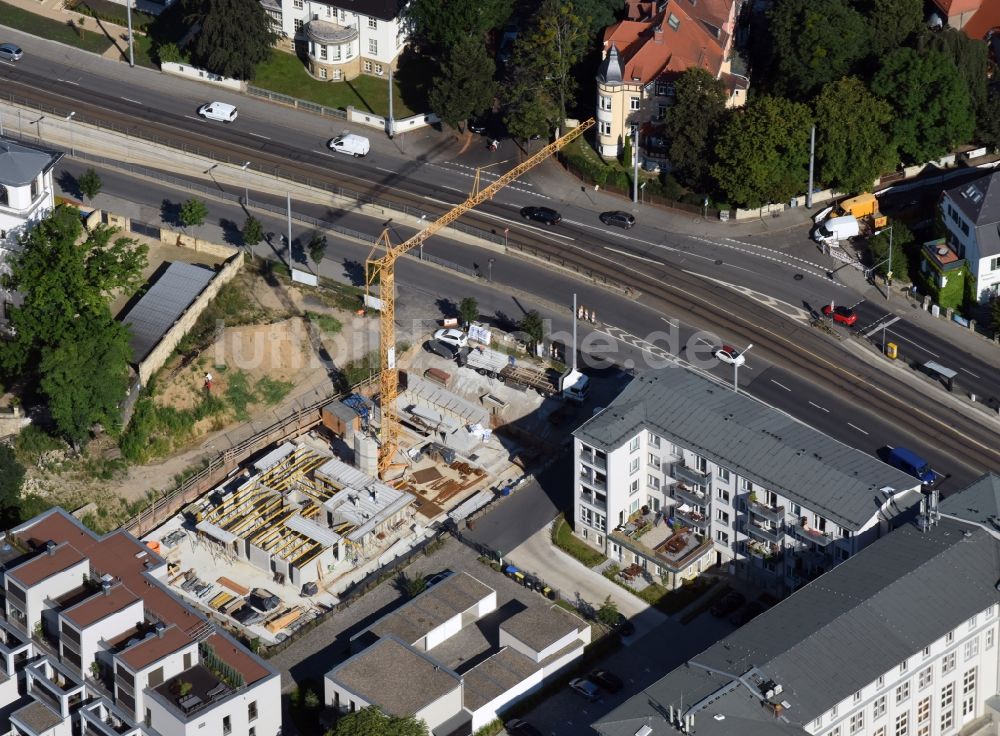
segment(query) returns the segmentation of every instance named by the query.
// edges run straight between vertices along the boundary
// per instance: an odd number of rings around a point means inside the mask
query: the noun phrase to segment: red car
[[[847,326],[851,326],[855,324],[857,320],[857,315],[855,311],[849,307],[841,306],[832,307],[832,305],[826,305],[822,308],[822,312],[825,316],[830,317],[836,322],[842,323]]]

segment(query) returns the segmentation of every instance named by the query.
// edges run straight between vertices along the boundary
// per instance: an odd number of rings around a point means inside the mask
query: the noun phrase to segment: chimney
[[[55,542],[50,539],[46,544],[47,555],[54,555],[57,546]]]
[[[663,45],[663,34],[662,25],[659,25],[654,28],[654,43]]]

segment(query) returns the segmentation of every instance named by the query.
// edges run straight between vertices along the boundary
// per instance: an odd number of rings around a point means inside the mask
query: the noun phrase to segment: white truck
[[[579,371],[568,369],[561,374],[552,368],[519,363],[515,357],[481,346],[477,346],[461,350],[457,357],[459,365],[473,369],[482,375],[489,376],[514,387],[531,388],[544,397],[561,395],[565,399],[579,403],[583,402],[589,390],[589,378]]]
[[[821,223],[814,232],[813,237],[816,242],[823,244],[829,244],[847,240],[858,236],[860,232],[860,224],[854,216],[849,215],[827,219]]]
[[[329,141],[328,145],[330,149],[357,157],[362,157],[368,155],[370,148],[370,141],[366,137],[354,134],[345,134],[334,138]]]

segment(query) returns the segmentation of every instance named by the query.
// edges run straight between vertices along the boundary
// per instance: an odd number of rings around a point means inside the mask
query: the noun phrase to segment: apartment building
[[[0,629],[0,668],[7,679],[0,683],[0,711],[10,712],[10,733],[19,736],[58,736],[83,733],[101,736],[229,736],[276,736],[281,730],[280,675],[168,591],[166,561],[124,531],[98,537],[62,509],[53,509],[8,532],[2,553],[4,606]]]
[[[696,373],[679,368],[670,368],[637,376],[607,408],[574,431],[574,530],[579,537],[620,563],[673,589],[715,564],[732,564],[737,574],[784,595],[847,559],[890,530],[894,518],[920,501],[919,481],[794,419],[772,407]]]
[[[309,73],[318,79],[332,81],[351,80],[362,74],[385,75],[395,66],[408,38],[407,28],[400,13],[405,4],[397,0],[333,0],[329,2],[317,2],[310,0],[262,0],[263,5],[290,50],[295,50],[296,42],[306,49]]]
[[[674,736],[678,734],[764,736],[987,736],[1000,730],[997,633],[1000,568],[1000,538],[995,527],[991,530],[929,513],[923,525],[909,522],[657,681],[592,725],[601,736]]]

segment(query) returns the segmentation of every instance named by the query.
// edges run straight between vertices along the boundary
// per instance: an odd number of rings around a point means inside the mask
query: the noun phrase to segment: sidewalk
[[[62,0],[3,0],[9,4],[31,13],[64,23],[71,23],[79,25],[78,21],[82,19],[85,30],[106,35],[112,42],[112,46],[103,53],[102,57],[115,61],[123,61],[127,53],[127,44],[121,39],[129,34],[127,28],[87,15],[66,9]]]

